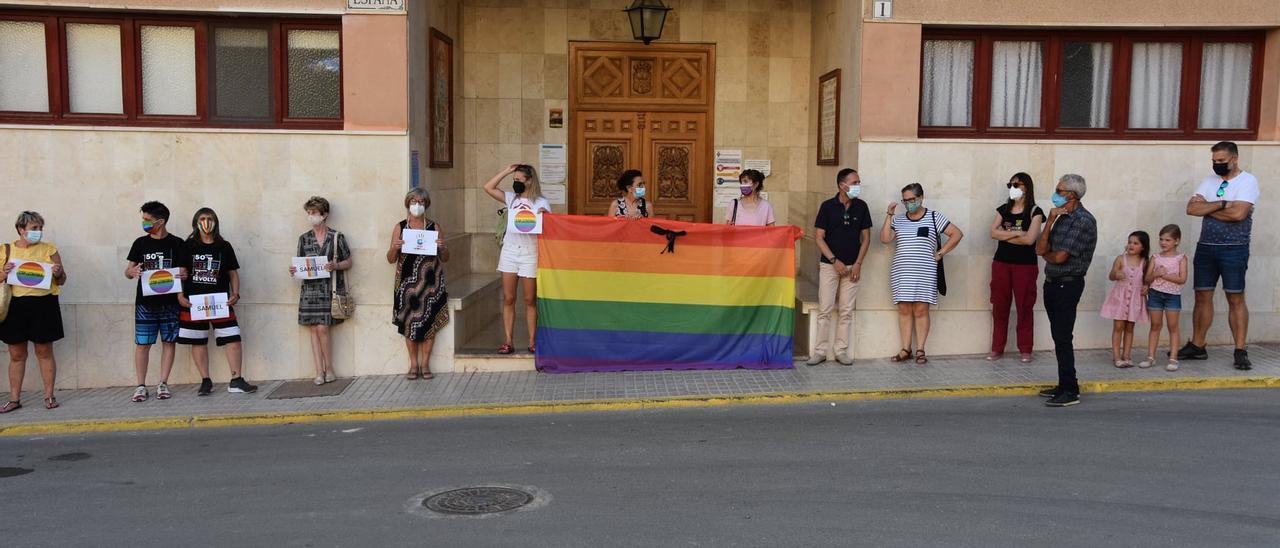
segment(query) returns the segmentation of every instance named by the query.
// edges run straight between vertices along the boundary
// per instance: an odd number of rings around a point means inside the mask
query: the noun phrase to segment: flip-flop
[[[55,397],[44,398],[44,405],[47,410],[51,410],[60,407],[60,405],[57,401]]]
[[[497,353],[500,354],[513,354],[513,349],[510,344],[503,344],[498,348]]]
[[[22,407],[21,403],[17,401],[9,401],[0,408],[0,414],[7,413],[23,408]]]

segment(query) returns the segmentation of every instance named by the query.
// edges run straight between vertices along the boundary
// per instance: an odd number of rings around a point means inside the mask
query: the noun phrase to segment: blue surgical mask
[[[1060,194],[1055,192],[1055,193],[1051,195],[1051,200],[1054,207],[1060,208],[1065,206],[1069,200]]]
[[[861,189],[860,185],[852,185],[845,191],[848,199],[855,199],[860,195]]]
[[[39,243],[42,237],[42,230],[28,230],[25,237],[27,241],[31,244],[35,244]]]
[[[644,187],[636,187],[634,193],[636,198],[642,198],[645,196],[646,188]]]

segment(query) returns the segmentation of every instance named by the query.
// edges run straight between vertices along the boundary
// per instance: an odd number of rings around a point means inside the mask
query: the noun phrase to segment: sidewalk
[[[339,396],[267,399],[284,381],[262,382],[256,394],[228,394],[220,383],[209,397],[196,397],[196,385],[174,386],[174,398],[162,402],[153,398],[141,404],[128,401],[134,387],[58,391],[59,409],[43,410],[39,392],[23,393],[24,408],[0,417],[0,435],[30,435],[247,424],[402,418],[718,405],[729,402],[766,402],[841,401],[883,398],[1000,395],[1029,395],[1056,382],[1056,363],[1051,352],[1038,352],[1031,364],[1020,363],[1014,353],[993,364],[978,356],[937,356],[925,365],[891,363],[888,359],[861,360],[846,368],[833,361],[812,368],[798,361],[794,370],[669,371],[548,375],[531,372],[437,374],[434,380],[405,381],[402,376],[357,377]],[[1111,365],[1109,349],[1077,351],[1077,364],[1086,406],[1089,392],[1265,387],[1280,387],[1280,343],[1249,345],[1254,370],[1241,372],[1232,368],[1230,347],[1211,347],[1208,361],[1185,361],[1178,372],[1165,372],[1163,363],[1149,369],[1117,369]]]

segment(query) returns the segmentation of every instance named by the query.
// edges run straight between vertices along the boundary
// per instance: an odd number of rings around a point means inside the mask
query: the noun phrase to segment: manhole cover
[[[524,506],[534,501],[534,495],[524,491],[507,487],[479,486],[450,490],[425,498],[421,505],[437,513],[460,515],[472,515],[489,514],[510,511]]]

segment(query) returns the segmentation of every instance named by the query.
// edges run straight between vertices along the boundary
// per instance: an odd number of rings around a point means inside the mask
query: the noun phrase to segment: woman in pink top
[[[1181,236],[1179,225],[1169,224],[1162,228],[1159,234],[1159,244],[1162,250],[1159,254],[1153,256],[1146,269],[1145,280],[1149,285],[1147,308],[1151,322],[1147,358],[1137,365],[1144,368],[1154,365],[1155,357],[1163,322],[1167,321],[1170,338],[1171,351],[1166,371],[1176,371],[1179,367],[1177,356],[1172,347],[1180,341],[1180,319],[1182,286],[1186,282],[1188,273],[1188,261],[1185,255],[1177,251]]]
[[[757,170],[749,169],[742,172],[740,176],[740,188],[743,197],[735,200],[725,208],[725,222],[730,225],[747,226],[773,226],[775,222],[774,214],[770,203],[759,194],[763,191],[764,174]]]
[[[1132,367],[1133,363],[1130,359],[1135,323],[1147,320],[1145,305],[1145,291],[1144,275],[1150,254],[1149,237],[1145,231],[1135,231],[1129,235],[1124,255],[1116,257],[1108,278],[1114,282],[1101,309],[1101,316],[1113,320],[1112,348],[1116,368]]]

